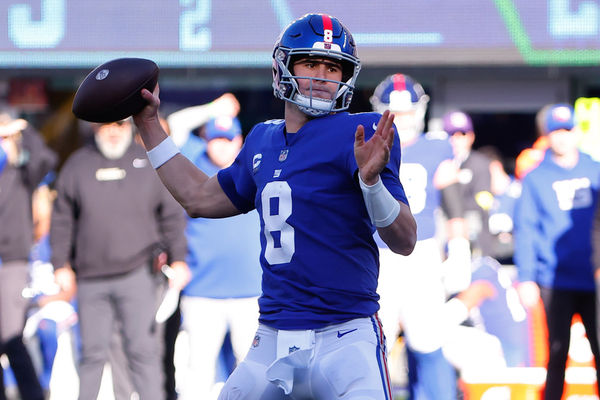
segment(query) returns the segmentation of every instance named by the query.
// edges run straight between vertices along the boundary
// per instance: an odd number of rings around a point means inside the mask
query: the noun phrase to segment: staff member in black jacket
[[[0,152],[5,160],[3,169],[0,173],[0,354],[5,353],[8,357],[17,382],[21,398],[25,400],[42,400],[44,395],[30,358],[22,340],[22,333],[25,321],[25,315],[29,302],[21,295],[28,282],[28,262],[30,249],[33,243],[32,202],[32,193],[45,176],[56,165],[56,156],[45,144],[40,135],[31,128],[25,120],[18,118],[15,110],[3,105],[0,109]],[[0,399],[5,399],[4,388],[2,384],[2,372],[0,367]]]
[[[78,150],[69,158],[60,172],[57,183],[57,197],[52,215],[50,239],[55,276],[60,286],[67,287],[77,284],[82,351],[79,371],[80,372],[80,400],[95,400],[98,394],[103,368],[107,360],[114,325],[118,320],[133,385],[142,400],[162,400],[163,396],[159,338],[154,319],[158,302],[156,282],[152,265],[152,255],[157,247],[164,246],[176,275],[170,283],[181,288],[187,283],[186,244],[184,235],[185,223],[183,210],[163,186],[147,160],[144,149],[133,141],[132,125],[129,119],[120,122],[94,125],[94,142]]]

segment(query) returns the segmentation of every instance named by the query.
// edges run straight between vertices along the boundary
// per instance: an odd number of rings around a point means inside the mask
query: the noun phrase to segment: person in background
[[[428,98],[420,84],[406,74],[395,74],[385,78],[376,88],[371,99],[374,111],[382,113],[387,109],[395,115],[394,123],[398,131],[402,152],[402,167],[399,173],[417,223],[417,244],[412,254],[407,257],[395,254],[379,238],[380,272],[378,289],[381,307],[379,314],[382,320],[388,345],[393,346],[401,330],[406,341],[408,353],[408,388],[411,399],[454,399],[457,392],[455,370],[441,353],[447,332],[444,328],[447,310],[445,303],[449,293],[444,284],[445,275],[456,283],[450,292],[455,293],[465,289],[469,285],[470,265],[470,255],[468,239],[458,234],[464,226],[459,205],[456,169],[452,163],[452,148],[445,132],[423,132]],[[448,219],[448,230],[451,238],[449,260],[448,264],[442,265],[441,246],[436,236],[443,227],[439,225],[437,214],[443,204],[453,206],[445,208]]]
[[[40,135],[32,128],[26,120],[19,118],[16,110],[7,106],[0,106],[0,160],[4,160],[0,178],[0,354],[6,354],[16,379],[20,395],[23,400],[43,400],[44,394],[29,354],[24,344],[22,336],[29,300],[21,295],[27,285],[29,278],[29,256],[33,241],[32,206],[32,194],[47,173],[55,167],[57,160],[55,153],[47,147]],[[4,400],[5,396],[2,376],[0,367],[0,399]]]
[[[188,265],[192,273],[192,281],[183,289],[181,304],[184,330],[189,334],[189,372],[181,393],[181,399],[216,399],[224,383],[215,381],[217,361],[225,336],[229,332],[236,359],[241,361],[250,347],[257,328],[258,308],[257,298],[261,293],[260,285],[261,273],[259,261],[260,243],[258,236],[260,224],[256,210],[247,214],[221,219],[188,218],[186,233],[188,244]],[[204,125],[203,134],[206,139],[205,150],[191,161],[210,177],[221,169],[231,165],[241,148],[243,141],[240,123],[237,118],[225,115],[211,119]]]
[[[505,162],[502,156],[496,147],[492,146],[483,146],[477,150],[490,159],[491,191],[493,198],[493,202],[490,208],[489,213],[488,227],[490,232],[494,237],[494,245],[491,254],[500,264],[507,265],[513,264],[514,240],[513,236],[514,218],[514,211],[515,205],[521,193],[521,182],[512,175],[508,173],[504,166]]]
[[[444,354],[460,372],[462,376],[466,373],[472,376],[480,374],[487,375],[492,371],[508,367],[527,367],[532,365],[529,355],[531,350],[529,346],[528,313],[519,300],[516,288],[516,283],[510,272],[492,257],[477,257],[472,264],[472,281],[467,289],[457,294],[449,303],[460,300],[468,310],[468,314],[462,314],[465,318],[458,327],[448,327],[446,334],[448,339],[443,348]],[[453,303],[452,307],[456,309],[458,305]]]
[[[459,169],[458,174],[458,180],[461,190],[461,202],[463,206],[464,217],[467,222],[473,257],[482,256],[493,256],[495,239],[489,230],[489,211],[493,204],[492,186],[490,168],[490,161],[484,154],[472,148],[475,141],[475,134],[472,121],[469,115],[464,112],[456,110],[446,113],[443,117],[443,130],[450,136],[454,157],[454,162]]]
[[[24,330],[24,337],[28,343],[37,345],[34,351],[39,355],[39,376],[43,389],[56,399],[63,398],[69,398],[68,390],[63,383],[77,378],[74,374],[77,361],[78,350],[76,349],[78,340],[77,315],[75,308],[75,287],[68,292],[61,290],[55,282],[53,268],[50,262],[51,250],[49,240],[50,220],[55,191],[49,187],[54,178],[53,171],[44,180],[33,193],[34,244],[30,253],[30,282],[23,294],[33,301]],[[63,366],[67,365],[71,368],[60,368],[54,369],[54,362],[59,350],[59,342],[63,348],[60,354],[64,354],[64,359],[59,361]]]
[[[161,124],[164,130],[169,134],[185,156],[192,161],[202,157],[206,150],[206,140],[191,132],[201,130],[210,119],[219,116],[225,116],[234,117],[239,113],[240,105],[236,97],[231,93],[225,93],[209,103],[187,107],[168,114],[167,118],[161,117]],[[175,380],[175,368],[174,361],[176,340],[180,331],[182,319],[180,304],[173,314],[165,323],[165,344],[164,361],[166,400],[175,400],[178,396],[177,387],[182,383]],[[190,385],[194,384],[197,377],[189,380]],[[192,223],[193,219],[188,218],[188,223]],[[229,370],[223,366],[222,370]]]
[[[192,217],[221,218],[257,210],[261,220],[261,238],[262,294],[259,300],[259,327],[248,353],[225,383],[219,399],[283,399],[289,397],[336,399],[351,398],[390,399],[391,391],[385,360],[385,341],[377,314],[379,308],[377,295],[378,251],[372,235],[376,229],[389,247],[400,254],[410,255],[416,242],[416,225],[398,176],[400,165],[400,148],[389,112],[352,114],[347,113],[360,65],[353,36],[335,17],[323,14],[306,14],[289,25],[278,38],[273,54],[273,86],[275,95],[285,101],[284,120],[274,120],[256,125],[247,136],[241,151],[232,165],[209,177],[184,156],[160,126],[157,116],[159,104],[158,91],[141,90],[141,95],[150,104],[133,118],[148,149],[149,159],[166,186]]]
[[[540,164],[526,175],[522,182],[522,193],[515,208],[515,262],[518,269],[519,283],[518,292],[525,307],[533,307],[541,298],[545,310],[548,332],[548,348],[549,354],[544,398],[548,400],[561,399],[564,386],[565,370],[568,354],[572,319],[575,313],[580,314],[595,359],[596,375],[600,375],[600,355],[597,337],[596,300],[592,259],[592,232],[594,217],[598,204],[598,192],[600,188],[600,164],[578,150],[576,122],[572,105],[559,103],[548,108],[544,115],[544,122],[549,148]]]
[[[159,336],[160,330],[155,320],[158,303],[157,280],[162,279],[161,273],[154,270],[156,255],[165,252],[174,272],[169,284],[181,288],[187,283],[189,273],[185,261],[186,242],[184,234],[185,222],[182,209],[160,183],[150,168],[143,148],[133,141],[133,129],[130,118],[112,123],[94,124],[94,141],[71,155],[60,171],[56,186],[57,196],[52,214],[50,236],[56,282],[65,290],[76,286],[81,340],[79,400],[95,400],[98,394],[103,368],[107,361],[113,330],[119,326],[133,387],[141,399],[164,399]]]
[[[212,118],[224,116],[236,117],[240,110],[240,105],[236,97],[231,93],[225,93],[209,103],[186,107],[171,113],[163,120],[162,126],[172,138],[177,147],[186,151],[202,151],[206,141],[201,140],[191,132],[199,129]]]

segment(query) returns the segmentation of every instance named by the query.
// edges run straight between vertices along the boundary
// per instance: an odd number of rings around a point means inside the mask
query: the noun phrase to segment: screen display
[[[362,63],[370,65],[593,65],[600,61],[600,2],[596,0],[401,0],[337,0],[325,2],[320,0],[65,0],[1,0],[0,5],[1,29],[0,34],[0,68],[19,67],[47,68],[52,67],[90,67],[111,59],[125,56],[151,58],[163,67],[253,67],[270,65],[273,45],[280,32],[294,19],[308,12],[321,12],[336,16],[354,35]]]

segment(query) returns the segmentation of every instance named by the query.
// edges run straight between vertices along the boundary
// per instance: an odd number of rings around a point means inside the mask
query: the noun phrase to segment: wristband
[[[370,186],[364,183],[361,178],[359,172],[358,176],[360,185],[367,210],[367,211],[372,222],[376,227],[386,227],[392,224],[400,212],[400,204],[390,193],[383,183],[380,176],[376,184]]]
[[[180,152],[178,148],[170,137],[167,137],[159,144],[149,151],[147,152],[147,156],[153,168],[157,169]]]

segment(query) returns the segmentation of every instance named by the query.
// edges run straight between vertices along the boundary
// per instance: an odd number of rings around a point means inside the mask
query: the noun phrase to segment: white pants
[[[215,398],[219,394],[215,390],[216,363],[226,334],[229,329],[234,354],[237,360],[242,360],[250,347],[258,325],[258,308],[257,297],[233,299],[216,299],[187,296],[182,296],[181,300],[182,322],[183,329],[187,332],[189,341],[189,351],[188,372],[182,385],[180,399],[185,400],[210,399]]]
[[[379,282],[377,291],[380,296],[380,308],[379,315],[382,321],[389,346],[392,346],[399,333],[401,324],[408,344],[412,350],[424,353],[429,353],[440,349],[444,340],[443,317],[443,311],[445,300],[445,291],[442,279],[442,263],[438,242],[434,239],[418,241],[413,252],[410,256],[399,255],[388,249],[380,249],[380,269]]]
[[[260,324],[251,349],[246,358],[236,369],[227,381],[218,400],[258,400],[302,399],[391,400],[391,395],[383,335],[378,317],[374,316],[369,318],[362,318],[312,331],[279,331]],[[289,332],[302,335],[310,340],[301,340],[297,347],[291,342],[281,340],[281,336],[286,336]],[[284,391],[284,387],[290,392],[287,396]],[[280,358],[276,357],[279,349]]]

